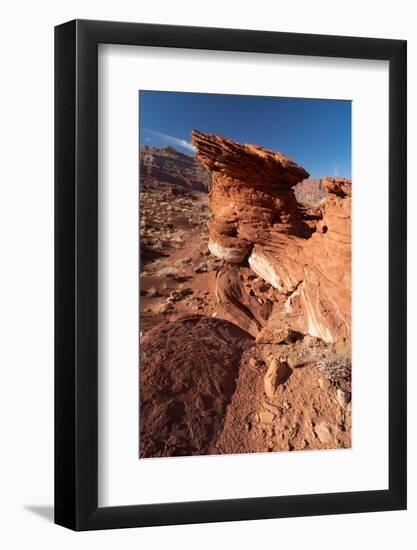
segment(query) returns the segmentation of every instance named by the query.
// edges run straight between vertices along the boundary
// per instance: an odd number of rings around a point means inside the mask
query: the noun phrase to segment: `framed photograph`
[[[55,523],[76,530],[86,530],[406,509],[406,41],[396,40],[75,20],[55,28],[55,246],[56,268],[55,413]]]

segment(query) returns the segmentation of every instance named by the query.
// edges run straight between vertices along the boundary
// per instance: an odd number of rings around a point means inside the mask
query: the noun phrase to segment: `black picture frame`
[[[76,530],[85,530],[332,514],[406,509],[406,112],[406,40],[396,40],[210,28],[206,28],[79,20],[74,20],[55,27],[55,523]],[[98,43],[196,49],[380,60],[389,61],[389,401],[389,488],[385,490],[238,499],[111,507],[98,507],[98,352],[97,347],[98,323]]]

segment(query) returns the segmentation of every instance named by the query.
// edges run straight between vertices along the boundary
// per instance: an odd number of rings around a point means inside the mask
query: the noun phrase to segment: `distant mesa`
[[[174,148],[170,146],[160,147],[143,146],[140,151],[140,180],[141,186],[146,186],[153,182],[160,184],[166,184],[175,185],[196,191],[205,192],[209,191],[211,179],[210,173],[198,162],[194,156],[179,152]]]

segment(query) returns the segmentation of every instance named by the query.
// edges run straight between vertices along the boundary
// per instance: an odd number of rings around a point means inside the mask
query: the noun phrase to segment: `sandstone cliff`
[[[262,331],[287,326],[296,331],[318,337],[327,342],[351,339],[351,181],[340,178],[324,178],[321,183],[326,192],[326,198],[310,210],[298,202],[293,188],[309,176],[303,168],[284,155],[255,145],[241,144],[221,136],[192,131],[192,141],[197,150],[197,158],[212,173],[212,185],[210,193],[210,206],[213,217],[208,223],[209,235],[209,251],[225,262],[217,274],[214,292],[225,316],[257,337]],[[267,313],[262,313],[255,297],[245,295],[238,266],[249,265],[253,271],[277,291]]]
[[[208,192],[211,179],[210,175],[193,156],[182,153],[171,147],[166,147],[158,148],[147,146],[143,146],[140,151],[140,167],[141,185],[145,185],[150,182],[156,182],[159,184],[172,184],[197,191]]]

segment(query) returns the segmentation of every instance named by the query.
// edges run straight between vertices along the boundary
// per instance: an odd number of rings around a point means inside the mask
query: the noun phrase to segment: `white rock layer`
[[[251,246],[248,244],[247,248],[237,247],[224,247],[213,241],[209,241],[208,248],[212,254],[218,258],[234,264],[239,264],[243,262]]]

